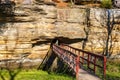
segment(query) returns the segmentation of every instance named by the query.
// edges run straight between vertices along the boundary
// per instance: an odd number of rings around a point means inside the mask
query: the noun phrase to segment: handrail
[[[53,44],[52,46],[53,50],[63,61],[69,65],[69,67],[73,69],[76,74],[76,80],[78,80],[79,66],[79,56],[78,56],[75,54],[65,49],[60,46]]]
[[[58,39],[56,38],[52,41],[51,45],[53,52],[55,52],[58,56],[60,58],[72,68],[76,73],[76,78],[78,78],[79,70],[79,68],[83,67],[90,71],[90,72],[92,71],[95,75],[99,72],[97,72],[100,68],[101,70],[99,71],[102,71],[102,78],[105,78],[106,74],[106,57],[98,54],[95,54],[91,52],[85,51],[81,49],[79,49],[72,47],[67,44],[61,43],[62,42]],[[100,75],[99,76],[100,78]]]
[[[103,78],[105,78],[106,74],[106,57],[101,55],[96,54],[86,51],[72,47],[66,44],[62,44],[60,45],[64,47],[62,48],[65,48],[70,51],[80,56],[80,61],[79,61],[82,65],[86,63],[85,62],[87,63],[87,68],[95,73],[93,74],[96,74],[96,67],[101,68],[103,72]],[[102,61],[102,63],[100,64],[97,62]],[[93,67],[93,68],[90,67],[92,63]],[[91,59],[92,58],[94,59]],[[102,64],[104,65],[101,65]]]
[[[62,48],[61,47],[54,44],[53,46],[53,50],[58,56],[62,58],[63,61],[64,59],[64,63],[65,62],[72,68],[74,68],[76,63],[74,60],[76,60],[77,57],[78,56],[69,51]],[[72,55],[72,59],[70,58]],[[75,68],[74,71],[76,72]],[[73,61],[74,61],[74,62],[73,63]],[[72,63],[72,64],[71,65],[71,63]]]
[[[66,44],[64,44],[62,43],[61,45],[70,47],[71,48],[75,50],[77,50],[81,52],[83,52],[87,54],[88,54],[99,57],[103,58],[103,56],[98,54],[90,53],[92,52],[84,51],[84,50],[72,47]]]

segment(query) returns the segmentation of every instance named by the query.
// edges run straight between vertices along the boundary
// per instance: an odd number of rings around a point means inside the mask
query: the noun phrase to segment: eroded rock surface
[[[84,44],[84,49],[93,52],[102,53],[105,48],[106,41],[108,34],[107,26],[108,22],[108,10],[104,9],[91,8],[89,9],[77,7],[67,8],[58,8],[54,5],[48,5],[45,3],[41,2],[35,2],[31,4],[17,6],[16,8],[15,15],[13,16],[1,17],[0,22],[0,28],[1,26],[0,33],[0,57],[1,59],[10,58],[15,58],[14,56],[12,57],[12,55],[17,55],[23,53],[28,53],[32,54],[27,57],[32,58],[43,58],[47,51],[48,51],[51,40],[55,37],[62,37],[63,41],[64,41],[73,46],[77,48],[81,48],[82,49]],[[115,10],[110,10],[110,22],[112,23],[114,17],[114,28],[112,29],[111,36],[109,43],[112,44],[112,54],[120,54],[120,27],[120,10],[118,9],[113,9]]]

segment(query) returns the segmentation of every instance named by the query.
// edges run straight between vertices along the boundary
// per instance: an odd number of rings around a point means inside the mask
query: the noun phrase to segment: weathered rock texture
[[[49,45],[51,41],[54,37],[61,37],[66,43],[70,44],[75,47],[87,50],[92,52],[103,53],[105,49],[107,37],[108,35],[107,25],[108,19],[108,10],[104,9],[102,9],[96,8],[98,9],[92,8],[88,9],[84,8],[76,7],[78,8],[67,8],[61,9],[57,8],[53,5],[47,5],[43,3],[35,4],[39,2],[35,2],[34,4],[26,5],[21,5],[16,7],[15,16],[9,17],[1,17],[0,22],[1,31],[0,36],[0,59],[7,58],[11,58],[15,57],[13,56],[14,54],[17,58],[19,54],[26,53],[30,53],[32,54],[27,57],[32,58],[43,58],[44,56],[47,52],[49,48]],[[112,23],[112,19],[114,18],[114,26],[110,35],[109,44],[110,52],[113,54],[120,54],[120,10],[115,9],[117,10],[109,10],[110,12],[110,23]]]

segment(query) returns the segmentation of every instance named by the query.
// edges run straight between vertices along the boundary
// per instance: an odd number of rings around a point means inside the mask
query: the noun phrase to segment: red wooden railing
[[[94,72],[95,75],[99,69],[103,72],[102,74],[103,78],[105,78],[106,72],[106,57],[101,55],[96,54],[89,52],[79,49],[72,47],[66,44],[62,44],[58,45],[53,44],[53,50],[58,56],[60,58],[70,66],[76,73],[76,78],[78,78],[79,70],[80,67],[82,66],[87,67],[85,68],[91,72]]]
[[[53,50],[57,55],[59,57],[66,63],[70,66],[68,67],[71,67],[76,73],[76,68],[75,70],[76,65],[76,61],[77,55],[76,55],[69,51],[64,49],[64,48],[59,47],[61,46],[53,45]]]
[[[106,74],[106,57],[104,56],[89,52],[79,49],[75,48],[65,44],[62,44],[63,48],[70,51],[71,52],[79,56],[80,60],[79,58],[79,61],[81,65],[81,66],[85,64],[86,64],[87,69],[89,69],[89,70],[94,72],[95,75],[98,69],[99,67],[103,73],[103,77],[105,78]]]

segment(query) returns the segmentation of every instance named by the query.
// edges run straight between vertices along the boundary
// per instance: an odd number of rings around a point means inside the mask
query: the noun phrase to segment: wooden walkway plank
[[[93,75],[82,69],[79,69],[79,71],[78,80],[102,80],[96,76]]]

